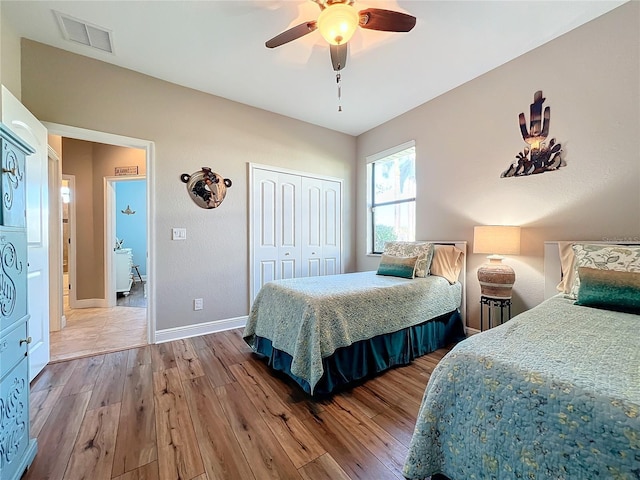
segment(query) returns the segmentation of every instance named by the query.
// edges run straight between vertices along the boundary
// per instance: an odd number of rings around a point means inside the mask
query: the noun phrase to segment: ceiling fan
[[[335,71],[339,71],[345,67],[348,49],[348,43],[358,26],[367,29],[394,32],[409,32],[416,25],[416,18],[410,15],[395,11],[373,8],[357,11],[353,5],[355,0],[310,0],[319,5],[321,12],[317,20],[308,21],[293,27],[268,40],[265,44],[267,48],[275,48],[299,38],[318,29],[330,46],[331,61]]]

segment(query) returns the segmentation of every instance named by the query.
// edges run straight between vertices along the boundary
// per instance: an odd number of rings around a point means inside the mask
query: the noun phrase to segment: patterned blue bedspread
[[[582,480],[605,479],[640,479],[640,316],[576,306],[569,300],[557,295],[499,327],[469,338],[460,343],[444,358],[433,372],[424,396],[403,473],[410,479],[422,479],[435,473],[443,473],[453,480],[482,479],[569,479]]]
[[[376,271],[282,280],[270,282],[264,285],[254,301],[243,336],[249,345],[255,347],[256,336],[271,340],[273,347],[292,356],[291,372],[309,383],[312,390],[323,374],[322,359],[331,355],[337,349],[364,340],[403,329],[456,310],[460,306],[462,287],[459,283],[451,285],[442,277],[432,276],[410,279],[376,275]]]

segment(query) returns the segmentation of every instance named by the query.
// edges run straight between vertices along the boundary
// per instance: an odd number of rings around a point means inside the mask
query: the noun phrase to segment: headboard
[[[544,241],[544,276],[545,280],[544,287],[544,298],[547,299],[559,293],[556,288],[562,277],[561,261],[560,260],[558,241]],[[588,243],[595,244],[618,245],[640,245],[639,241],[601,241],[579,240],[575,240],[574,243]]]

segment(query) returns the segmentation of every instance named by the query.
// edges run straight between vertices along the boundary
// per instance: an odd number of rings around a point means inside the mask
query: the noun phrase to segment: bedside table
[[[484,312],[486,306],[488,313],[488,320],[487,324],[489,329],[493,327],[492,315],[492,311],[495,307],[500,309],[500,324],[503,324],[505,320],[505,309],[507,310],[506,315],[506,321],[510,320],[511,316],[511,298],[496,298],[484,296],[481,296],[480,302],[481,304],[480,329],[482,332],[484,329]]]

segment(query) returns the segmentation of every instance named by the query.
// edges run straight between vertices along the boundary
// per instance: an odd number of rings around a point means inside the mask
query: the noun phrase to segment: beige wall
[[[75,176],[75,200],[76,240],[76,282],[73,286],[77,299],[103,298],[103,280],[96,281],[93,274],[98,266],[98,258],[103,253],[95,248],[95,230],[89,226],[95,225],[93,202],[94,194],[93,171],[93,146],[91,142],[69,139],[62,139],[62,151],[63,157],[62,170],[63,174]]]
[[[238,317],[248,314],[249,296],[248,193],[247,164],[251,162],[344,179],[344,269],[349,272],[355,268],[353,236],[355,230],[354,201],[356,139],[350,136],[185,88],[127,70],[30,41],[22,40],[22,102],[41,120],[147,140],[155,142],[155,221],[156,273],[157,329],[163,329]],[[192,202],[179,178],[182,173],[192,173],[203,166],[209,166],[233,183],[222,206],[213,210],[200,209]],[[171,241],[171,227],[187,228],[187,241]],[[196,296],[204,299],[204,311],[193,312],[192,301]]]
[[[626,238],[640,240],[640,41],[639,34],[640,2],[630,3],[360,136],[358,140],[357,255],[359,269],[376,268],[378,258],[366,256],[366,156],[412,139],[416,140],[418,193],[417,202],[417,238],[422,239],[466,239],[468,243],[468,306],[471,325],[479,325],[479,290],[475,272],[485,257],[472,254],[473,226],[484,224],[514,224],[523,226],[521,256],[506,259],[515,269],[518,277],[514,288],[515,314],[543,300],[543,244],[544,240]],[[529,122],[529,106],[536,90],[542,90],[551,111],[550,135],[562,144],[568,166],[558,171],[517,178],[499,178],[524,145],[519,129],[518,114],[524,111]]]
[[[20,39],[15,33],[2,14],[0,8],[0,83],[6,87],[17,99],[21,99],[20,64]]]

